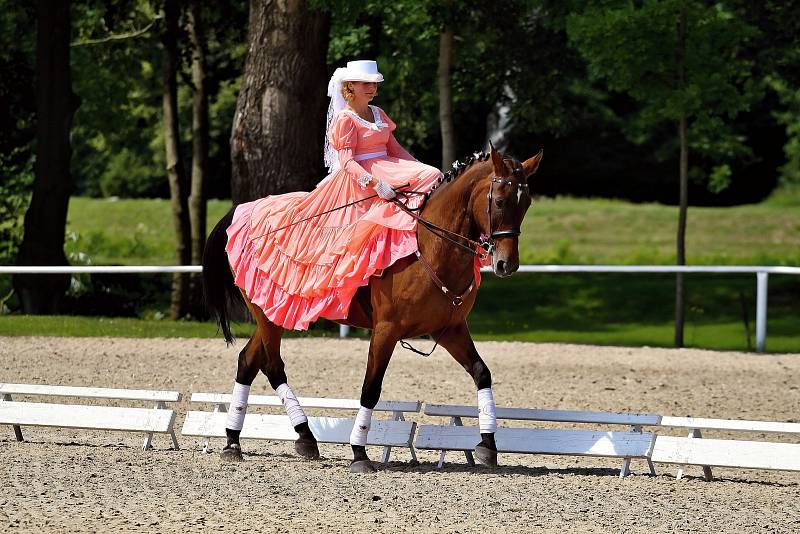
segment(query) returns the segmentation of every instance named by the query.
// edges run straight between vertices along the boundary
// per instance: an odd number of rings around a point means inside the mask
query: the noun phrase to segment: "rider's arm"
[[[354,158],[358,137],[357,127],[353,118],[346,113],[342,113],[331,128],[329,136],[332,145],[338,152],[340,166],[351,178],[355,180],[362,189],[375,185],[375,180]]]

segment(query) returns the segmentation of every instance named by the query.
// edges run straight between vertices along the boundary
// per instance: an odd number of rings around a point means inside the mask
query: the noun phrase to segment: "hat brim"
[[[383,82],[384,78],[382,74],[378,73],[379,74],[362,74],[343,77],[342,81],[350,81],[373,82]]]

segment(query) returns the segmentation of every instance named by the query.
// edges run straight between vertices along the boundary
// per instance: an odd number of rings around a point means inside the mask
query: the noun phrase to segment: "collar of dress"
[[[355,112],[346,108],[342,110],[348,113],[363,124],[372,130],[377,131],[388,128],[389,125],[383,121],[381,114],[377,106],[369,105],[369,107],[373,115],[374,122],[371,122],[364,119]]]

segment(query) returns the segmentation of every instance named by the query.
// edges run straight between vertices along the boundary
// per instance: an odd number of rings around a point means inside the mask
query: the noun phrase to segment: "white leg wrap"
[[[497,427],[496,418],[496,407],[491,386],[488,388],[481,389],[477,391],[479,414],[479,425],[481,433],[494,433]]]
[[[293,427],[308,421],[303,409],[300,405],[295,394],[289,386],[285,383],[277,387],[276,391],[284,407]]]
[[[373,410],[361,406],[356,417],[354,425],[351,433],[350,440],[351,445],[365,446],[367,442],[367,436],[371,425],[371,421]]]
[[[248,399],[251,386],[241,384],[236,381],[233,390],[231,403],[227,418],[226,428],[233,430],[241,430],[243,426],[245,416],[247,409]]]

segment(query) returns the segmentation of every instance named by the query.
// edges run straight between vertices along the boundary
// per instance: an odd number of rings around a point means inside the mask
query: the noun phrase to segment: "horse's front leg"
[[[350,442],[353,452],[353,460],[350,467],[352,473],[374,473],[375,469],[366,452],[367,435],[371,424],[372,412],[378,401],[380,396],[383,379],[395,346],[399,338],[396,334],[392,325],[388,323],[378,323],[373,330],[370,344],[367,368],[363,385],[360,403],[361,403],[350,438]]]
[[[490,467],[497,467],[497,449],[495,439],[495,434],[497,426],[495,401],[493,397],[491,373],[477,351],[465,321],[449,327],[442,332],[438,340],[440,345],[446,348],[454,358],[472,377],[477,387],[477,400],[479,411],[479,424],[482,441],[475,447],[475,458],[481,463]]]

